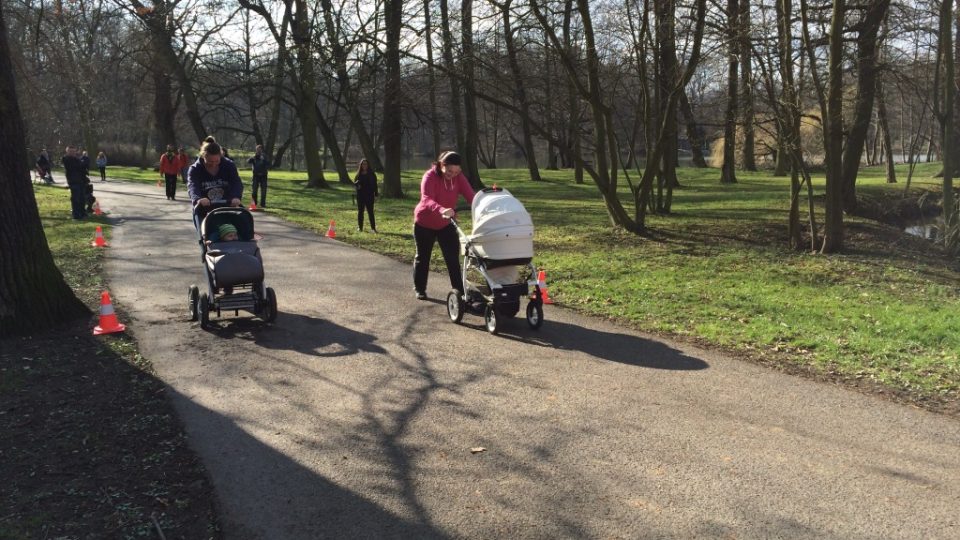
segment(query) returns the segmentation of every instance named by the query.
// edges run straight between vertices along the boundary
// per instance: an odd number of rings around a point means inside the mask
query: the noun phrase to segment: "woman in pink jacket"
[[[416,252],[414,262],[414,287],[417,299],[426,299],[426,291],[431,255],[434,243],[439,243],[447,268],[452,288],[462,291],[462,281],[460,259],[459,237],[450,219],[456,215],[454,208],[461,194],[468,203],[472,203],[475,193],[468,180],[461,172],[461,157],[453,151],[442,153],[431,169],[426,171],[421,182],[421,199],[414,211],[414,235],[416,246]]]

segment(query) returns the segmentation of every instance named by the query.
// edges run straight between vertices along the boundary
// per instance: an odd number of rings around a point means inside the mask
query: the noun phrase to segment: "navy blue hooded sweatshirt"
[[[187,174],[188,180],[188,191],[192,203],[196,204],[196,201],[202,198],[207,198],[212,201],[222,200],[228,202],[235,198],[242,199],[243,191],[243,185],[234,162],[227,158],[222,157],[217,175],[211,176],[206,170],[202,158],[198,159],[195,163],[190,166]]]

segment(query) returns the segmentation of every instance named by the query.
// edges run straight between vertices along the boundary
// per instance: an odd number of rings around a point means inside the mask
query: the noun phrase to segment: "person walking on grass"
[[[413,276],[416,299],[427,299],[426,291],[431,255],[434,243],[439,243],[447,268],[451,286],[462,293],[462,279],[459,255],[460,244],[458,234],[450,219],[456,216],[454,208],[461,195],[468,203],[472,203],[475,193],[461,169],[462,160],[460,155],[451,150],[440,155],[432,167],[424,173],[421,183],[421,198],[414,211],[414,236],[416,247]]]
[[[375,173],[369,166],[368,160],[362,159],[358,166],[358,170],[354,179],[358,209],[358,231],[362,231],[364,224],[364,210],[366,210],[369,220],[371,230],[375,233],[377,232],[374,211],[374,202],[379,196],[377,177]]]
[[[96,159],[96,166],[98,167],[100,174],[101,182],[106,182],[106,174],[107,158],[104,152],[100,151]]]
[[[172,144],[168,144],[166,152],[160,156],[160,162],[159,166],[161,176],[165,179],[166,196],[168,200],[176,200],[176,193],[178,176],[180,171],[180,160],[174,152],[174,148]]]
[[[270,166],[270,162],[263,153],[263,145],[257,144],[255,150],[255,155],[247,160],[252,168],[252,197],[254,204],[262,208],[267,208],[266,200],[268,171]]]

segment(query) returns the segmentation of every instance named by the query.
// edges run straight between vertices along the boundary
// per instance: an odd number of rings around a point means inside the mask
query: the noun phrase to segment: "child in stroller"
[[[539,286],[535,279],[535,269],[531,263],[533,255],[533,226],[529,215],[521,203],[506,190],[495,186],[477,193],[472,203],[473,234],[467,235],[453,219],[461,240],[461,246],[464,257],[463,272],[463,295],[456,289],[451,290],[447,298],[448,315],[455,324],[460,322],[465,311],[484,316],[486,329],[493,334],[498,334],[500,318],[513,318],[519,311],[522,297],[530,297],[526,309],[526,318],[530,328],[537,329],[543,324],[543,300]],[[529,292],[532,285],[533,293]]]
[[[242,207],[222,207],[209,210],[202,219],[197,216],[205,210],[197,206],[194,210],[194,220],[199,223],[198,232],[202,262],[208,285],[207,292],[201,292],[196,285],[191,285],[188,294],[191,320],[200,320],[201,328],[207,329],[211,312],[221,315],[222,311],[234,311],[237,316],[242,309],[259,316],[264,322],[273,322],[277,314],[277,302],[274,290],[264,285],[264,271],[259,248],[254,236],[254,224],[252,214]]]

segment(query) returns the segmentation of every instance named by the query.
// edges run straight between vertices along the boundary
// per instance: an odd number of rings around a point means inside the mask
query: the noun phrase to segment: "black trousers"
[[[106,179],[105,167],[99,167],[100,177],[101,175],[101,180],[103,183]]]
[[[374,212],[374,197],[372,196],[367,197],[358,195],[357,197],[358,213],[358,228],[362,231],[364,223],[364,210],[366,210],[369,220],[371,229],[375,231],[376,227]]]
[[[178,175],[174,174],[165,174],[166,190],[166,196],[170,199],[175,199],[176,192],[177,186]]]
[[[252,182],[252,196],[254,203],[261,207],[266,207],[267,181],[267,174],[261,175],[253,175]],[[258,198],[258,190],[260,195]]]
[[[426,292],[432,250],[434,243],[438,242],[446,264],[451,287],[462,292],[463,287],[460,260],[460,246],[459,237],[455,227],[451,224],[440,230],[434,230],[414,224],[414,235],[416,246],[416,253],[414,261],[414,287],[416,291]]]
[[[71,207],[73,219],[81,219],[86,217],[85,203],[86,193],[86,186],[81,183],[77,183],[69,185],[71,196]]]

